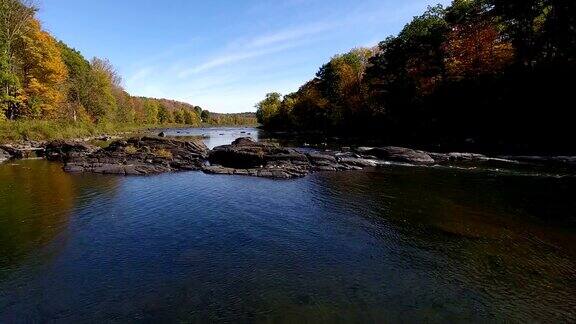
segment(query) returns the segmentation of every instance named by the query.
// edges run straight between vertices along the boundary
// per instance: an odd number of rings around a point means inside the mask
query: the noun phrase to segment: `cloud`
[[[300,43],[291,43],[278,46],[256,49],[240,51],[234,53],[219,55],[195,67],[181,71],[178,75],[179,78],[186,78],[194,74],[196,74],[234,63],[271,54],[281,52],[298,46]]]
[[[153,71],[153,67],[143,67],[138,70],[129,77],[125,82],[129,85],[137,83],[137,82],[145,79],[151,75]]]
[[[292,40],[301,38],[307,36],[316,34],[321,33],[330,29],[337,27],[337,24],[331,23],[316,23],[304,27],[298,28],[289,29],[278,31],[274,33],[266,34],[255,38],[247,44],[251,47],[259,47]]]
[[[280,52],[300,46],[306,42],[306,36],[310,36],[322,33],[338,26],[332,23],[316,23],[302,27],[286,29],[258,36],[248,40],[240,39],[235,40],[230,44],[238,44],[227,49],[225,53],[216,56],[197,66],[183,70],[178,73],[178,78],[186,78],[192,75],[211,70],[219,67],[246,60]]]

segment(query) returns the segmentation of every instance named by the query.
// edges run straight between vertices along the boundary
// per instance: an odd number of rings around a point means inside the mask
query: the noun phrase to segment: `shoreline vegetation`
[[[270,93],[256,105],[258,119],[266,130],[296,132],[319,132],[342,137],[373,137],[391,145],[407,145],[419,147],[442,146],[448,149],[463,147],[477,151],[508,151],[520,153],[574,154],[576,150],[572,129],[575,114],[571,104],[574,100],[572,80],[576,69],[576,1],[534,0],[454,0],[450,6],[434,6],[415,18],[397,35],[388,38],[372,48],[357,48],[334,57],[320,68],[315,77],[291,94]]]
[[[23,120],[4,122],[0,122],[0,144],[20,143],[30,141],[71,140],[77,140],[85,138],[109,135],[114,135],[130,133],[136,133],[154,130],[186,128],[219,127],[233,127],[237,126],[250,127],[254,127],[258,126],[255,116],[247,117],[245,113],[238,117],[239,114],[217,114],[219,117],[211,118],[206,122],[191,125],[171,123],[163,124],[110,123],[104,122],[100,123],[46,120]]]
[[[156,127],[198,127],[204,125],[257,125],[254,113],[222,114],[212,113],[201,107],[173,100],[132,96],[123,89],[121,77],[110,61],[96,57],[88,60],[78,51],[57,40],[42,28],[41,22],[36,18],[37,6],[35,0],[0,0],[0,142],[75,138],[118,133]]]

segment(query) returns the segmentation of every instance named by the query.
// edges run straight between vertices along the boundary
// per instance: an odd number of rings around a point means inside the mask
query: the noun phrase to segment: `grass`
[[[83,138],[105,134],[116,134],[122,132],[135,131],[143,128],[142,126],[121,124],[103,123],[97,124],[78,122],[65,122],[34,120],[17,121],[0,122],[0,143],[14,142],[26,140],[45,140],[60,139]]]
[[[31,140],[46,140],[87,138],[105,134],[112,135],[129,132],[135,132],[162,127],[162,128],[185,127],[184,125],[150,125],[136,124],[114,123],[102,123],[96,124],[92,123],[80,122],[50,121],[42,120],[22,120],[18,121],[10,121],[0,122],[0,144],[7,143]]]
[[[173,154],[169,151],[165,149],[159,149],[154,152],[156,156],[167,159],[171,159],[173,158]]]
[[[124,149],[126,153],[132,155],[137,153],[138,151],[138,149],[133,146],[130,145],[130,146],[125,147]]]
[[[194,126],[178,124],[149,125],[143,124],[109,123],[100,123],[98,124],[86,122],[56,121],[40,120],[21,120],[17,121],[0,121],[0,144],[7,143],[31,140],[46,140],[87,138],[105,134],[112,135],[128,132],[135,132],[152,129],[180,128],[201,127],[224,127],[224,125],[210,125]]]

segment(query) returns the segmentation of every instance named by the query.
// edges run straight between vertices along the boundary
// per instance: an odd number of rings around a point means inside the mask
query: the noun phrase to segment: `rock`
[[[60,140],[47,143],[44,147],[47,160],[57,160],[66,161],[72,158],[86,156],[100,149],[96,146],[90,145],[84,142],[74,141],[69,141]]]
[[[94,140],[106,142],[110,141],[121,138],[117,136],[106,135],[102,135],[93,138]]]
[[[396,147],[388,146],[390,147],[370,148],[364,148],[357,150],[364,154],[368,154],[387,161],[399,162],[417,164],[425,165],[434,164],[435,161],[427,152],[409,149],[408,148]]]
[[[65,171],[70,172],[88,172],[108,174],[135,175],[143,175],[185,170],[201,170],[208,155],[208,149],[201,140],[182,141],[157,137],[142,137],[116,141],[106,148],[93,150],[89,147],[80,145],[76,143],[64,143],[54,144],[50,152],[66,152],[53,155],[59,157],[66,162]]]
[[[489,158],[486,156],[481,154],[469,153],[450,153],[449,152],[448,157],[451,161],[471,161],[486,160]]]
[[[231,144],[214,148],[210,153],[208,159],[211,165],[203,169],[208,173],[246,175],[278,179],[290,179],[304,176],[311,172],[311,163],[307,155],[301,153],[293,149],[279,147],[278,145],[265,143],[259,143],[248,137],[244,137],[236,140]]]
[[[0,149],[0,163],[1,163],[10,159],[11,157],[11,155],[6,151],[2,149]]]
[[[282,149],[275,145],[255,142],[250,138],[246,137],[237,139],[230,145],[226,145],[214,148],[209,155],[209,163],[234,168],[256,168],[264,165],[266,161],[265,155],[271,159],[275,158],[279,159],[282,157],[278,154],[288,153],[292,153],[288,150]]]
[[[335,156],[325,154],[317,153],[308,153],[307,156],[310,161],[314,164],[324,165],[327,163],[336,163],[337,161]]]
[[[22,159],[39,158],[45,156],[45,151],[43,147],[41,147],[42,143],[38,142],[27,142],[23,144],[16,144],[4,145],[0,146],[0,150],[1,149],[6,152],[12,157],[18,159]]]
[[[379,162],[376,160],[367,159],[359,158],[350,158],[346,157],[344,158],[339,158],[338,162],[342,165],[346,165],[360,167],[362,168],[367,167],[375,167],[379,165]]]

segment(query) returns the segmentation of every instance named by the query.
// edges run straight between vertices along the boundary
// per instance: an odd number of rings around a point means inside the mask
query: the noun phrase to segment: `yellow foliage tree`
[[[35,18],[31,23],[28,33],[21,38],[18,48],[20,58],[21,78],[23,85],[26,106],[23,110],[22,115],[31,118],[54,118],[59,115],[59,111],[63,109],[63,104],[66,98],[65,88],[68,72],[66,66],[62,60],[61,53],[54,38],[46,32],[42,30],[39,22]]]

